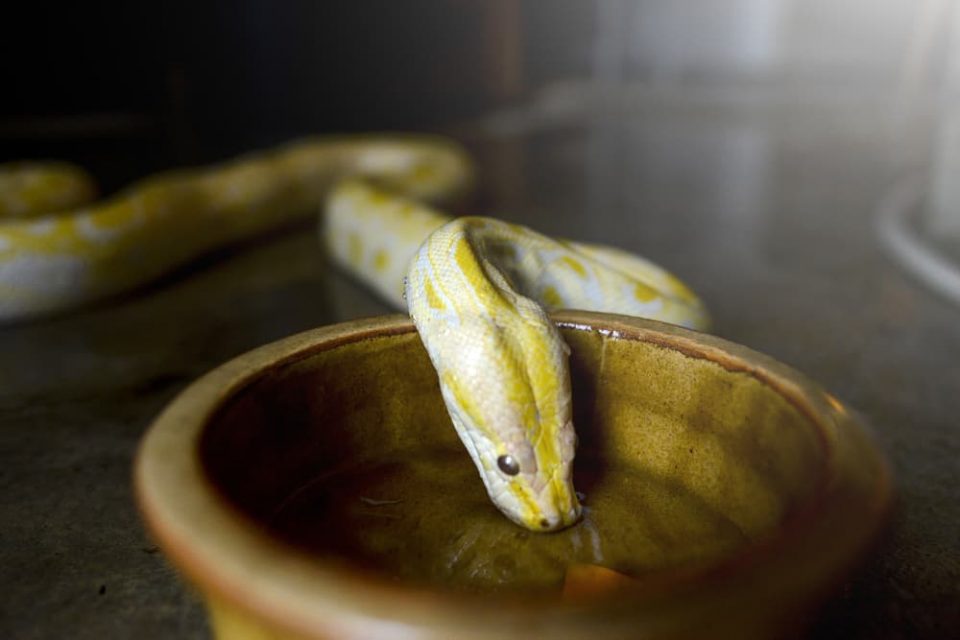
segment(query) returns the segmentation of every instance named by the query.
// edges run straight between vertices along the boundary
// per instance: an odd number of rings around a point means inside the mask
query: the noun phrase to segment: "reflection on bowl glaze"
[[[147,524],[170,559],[207,598],[218,637],[401,637],[699,637],[709,628],[711,636],[766,637],[788,631],[845,576],[881,526],[890,498],[887,468],[865,434],[837,401],[787,367],[737,345],[656,322],[571,311],[555,315],[570,346],[576,423],[580,441],[574,478],[588,508],[583,522],[559,534],[534,535],[511,524],[493,509],[446,416],[428,360],[410,323],[402,317],[380,318],[316,330],[263,347],[217,369],[190,387],[160,416],[142,444],[136,471],[138,496]],[[633,577],[613,593],[572,601],[559,597],[569,566],[602,565]]]

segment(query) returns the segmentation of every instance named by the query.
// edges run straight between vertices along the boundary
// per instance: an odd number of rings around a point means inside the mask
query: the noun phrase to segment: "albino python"
[[[332,259],[397,306],[406,304],[438,374],[442,394],[454,426],[477,467],[492,501],[509,519],[532,530],[553,531],[576,522],[581,509],[571,481],[575,444],[566,345],[545,312],[557,308],[575,308],[649,317],[702,330],[709,322],[702,304],[679,280],[650,262],[618,250],[551,239],[526,228],[489,218],[471,217],[450,220],[426,204],[457,196],[469,188],[472,173],[464,152],[449,142],[427,137],[313,139],[205,169],[174,172],[149,178],[106,200],[88,204],[95,193],[89,178],[73,166],[51,163],[0,164],[0,322],[30,319],[122,293],[152,280],[212,248],[252,236],[314,211],[326,199],[320,227],[321,240]]]

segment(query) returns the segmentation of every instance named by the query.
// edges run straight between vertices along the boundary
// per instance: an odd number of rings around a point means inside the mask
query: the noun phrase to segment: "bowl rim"
[[[865,427],[835,398],[792,368],[746,347],[706,334],[651,320],[585,311],[566,311],[550,314],[561,328],[593,332],[617,339],[637,340],[716,363],[728,371],[752,376],[784,397],[810,420],[820,438],[825,464],[810,498],[768,535],[719,560],[690,568],[665,570],[612,597],[570,603],[554,598],[462,594],[394,582],[334,560],[320,559],[271,537],[227,501],[208,480],[198,453],[203,429],[223,404],[268,371],[348,343],[416,332],[408,316],[398,314],[356,320],[310,330],[258,347],[219,366],[193,382],[168,404],[143,436],[134,461],[134,491],[138,508],[150,534],[180,573],[203,592],[289,632],[309,637],[320,630],[340,636],[407,633],[418,628],[457,630],[467,618],[472,626],[495,631],[552,619],[565,633],[595,623],[598,612],[612,625],[625,616],[635,621],[640,610],[661,621],[673,613],[689,618],[693,602],[704,611],[727,607],[747,590],[763,583],[770,597],[787,592],[806,598],[803,609],[812,606],[836,586],[873,544],[889,517],[892,500],[891,471]],[[842,463],[855,454],[863,468],[855,473]],[[793,566],[792,584],[777,576]],[[806,564],[798,570],[796,560],[807,550]],[[843,533],[827,530],[841,520]]]

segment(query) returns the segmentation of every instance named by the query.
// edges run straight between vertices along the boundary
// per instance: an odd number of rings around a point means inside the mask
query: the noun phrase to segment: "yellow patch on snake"
[[[459,268],[462,275],[479,299],[482,307],[494,313],[504,310],[513,310],[513,305],[498,288],[491,286],[487,276],[480,264],[478,259],[468,241],[464,238],[459,238],[456,242],[454,253],[455,262]]]
[[[362,256],[363,252],[362,241],[358,233],[352,233],[347,237],[348,247],[348,259],[353,266],[358,266],[362,261]]]
[[[523,507],[523,512],[522,516],[524,520],[529,522],[538,520],[542,514],[542,511],[531,496],[519,482],[513,481],[508,484],[509,490]]]
[[[645,302],[650,302],[658,298],[659,296],[658,292],[651,287],[641,282],[637,282],[634,288],[634,296],[638,301]]]
[[[536,432],[536,438],[532,443],[537,454],[537,458],[545,468],[554,468],[560,461],[560,455],[556,445],[555,429],[563,426],[556,415],[558,384],[555,371],[548,359],[549,350],[548,337],[537,331],[525,327],[526,333],[525,339],[528,345],[535,345],[526,368],[529,386],[534,390],[534,396],[539,399],[539,408],[533,404],[533,398],[524,393],[515,395],[529,399],[524,416],[527,433],[532,435]]]
[[[368,200],[367,205],[373,207],[382,207],[391,204],[392,198],[384,192],[378,189],[369,192],[367,196]]]
[[[563,301],[562,297],[555,287],[551,286],[546,286],[541,294],[544,302],[550,307],[555,309],[563,306]]]
[[[384,249],[380,249],[375,253],[373,261],[373,267],[378,271],[384,271],[388,267],[389,263],[389,255]]]
[[[436,170],[432,165],[423,163],[416,166],[411,174],[412,178],[417,181],[424,181],[432,179],[436,176]]]
[[[455,402],[466,415],[468,415],[481,431],[490,439],[496,441],[497,437],[496,433],[487,428],[482,419],[482,413],[476,405],[470,392],[463,387],[457,377],[455,372],[451,371],[445,371],[439,374],[442,385],[453,395]]]
[[[445,308],[445,304],[438,294],[433,284],[430,280],[424,280],[423,289],[424,287],[424,293],[427,299],[428,305],[435,310],[440,310]]]
[[[585,278],[587,275],[586,267],[578,260],[570,256],[564,256],[560,258],[560,262],[564,264],[577,273],[581,278]]]

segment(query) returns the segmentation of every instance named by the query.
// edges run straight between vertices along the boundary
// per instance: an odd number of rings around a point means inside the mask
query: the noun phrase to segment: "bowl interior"
[[[448,420],[433,371],[417,335],[410,330],[338,341],[265,368],[225,399],[201,432],[200,458],[206,476],[229,502],[270,534],[321,558],[334,558],[392,581],[474,592],[524,591],[547,594],[559,592],[571,564],[599,564],[639,578],[714,564],[775,532],[807,508],[824,484],[828,444],[823,427],[806,406],[762,374],[763,368],[727,355],[720,357],[623,332],[597,330],[567,322],[562,331],[570,347],[576,426],[580,442],[575,463],[575,485],[584,494],[585,516],[576,526],[555,534],[529,533],[506,520],[491,506],[476,472]]]

